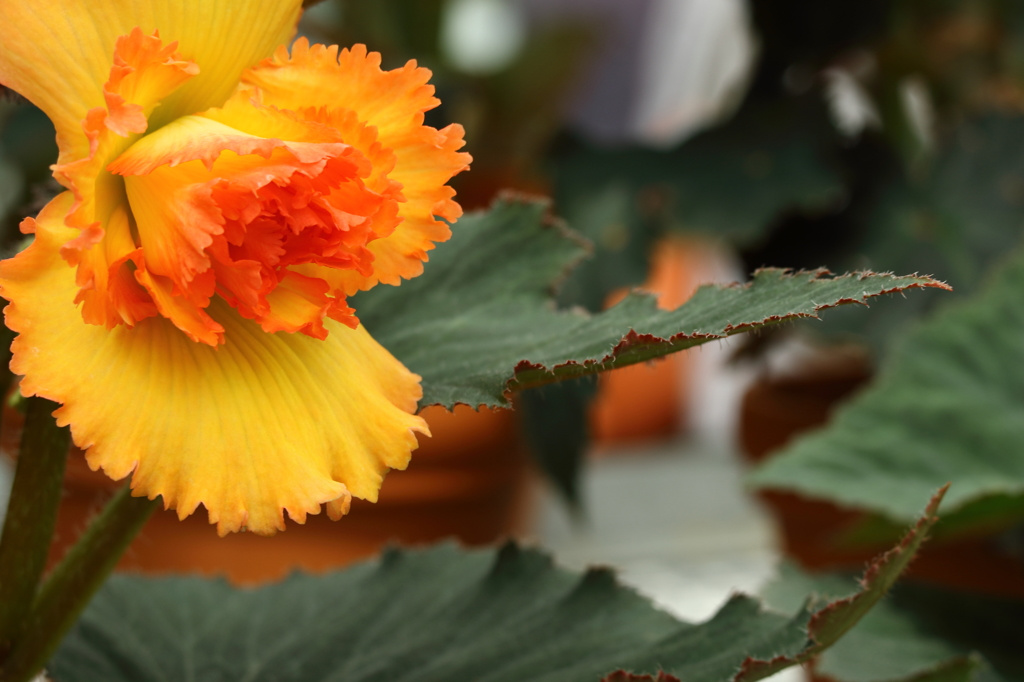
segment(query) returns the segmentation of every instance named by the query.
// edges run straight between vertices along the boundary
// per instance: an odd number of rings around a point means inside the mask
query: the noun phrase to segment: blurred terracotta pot
[[[763,460],[782,448],[796,435],[825,424],[833,410],[870,379],[872,373],[866,358],[848,354],[834,363],[818,364],[808,371],[785,377],[765,377],[751,385],[743,399],[740,417],[740,445],[747,459],[753,463]],[[758,494],[779,522],[784,551],[808,570],[859,569],[886,546],[848,547],[839,540],[864,518],[866,514],[791,493],[763,491]],[[949,587],[1005,596],[1024,597],[1024,562],[1001,551],[992,537],[973,537],[945,541],[933,540],[926,544],[909,570],[912,578]]]
[[[598,394],[591,408],[591,433],[598,443],[610,444],[670,436],[684,429],[694,371],[695,356],[688,352],[680,352],[655,361],[614,370],[601,376]],[[658,307],[663,310],[673,310],[687,301],[700,284],[716,279],[717,272],[711,264],[722,261],[719,253],[710,242],[673,236],[660,242],[653,251],[649,278],[641,288],[658,296]],[[624,289],[613,293],[608,299],[606,307],[610,307],[624,298],[629,291]]]
[[[420,544],[453,537],[468,545],[491,543],[507,535],[520,533],[528,519],[529,471],[514,413],[506,410],[480,410],[459,406],[452,414],[441,408],[429,408],[423,412],[434,438],[423,438],[407,470],[388,474],[377,504],[354,500],[350,514],[339,522],[332,522],[323,514],[309,517],[304,526],[289,522],[287,530],[267,539],[244,532],[219,538],[202,508],[181,522],[173,511],[158,511],[129,548],[118,568],[154,573],[223,574],[235,583],[255,583],[277,579],[298,568],[314,572],[339,567],[376,553],[387,543]],[[121,484],[89,469],[80,450],[71,451],[51,561],[56,561],[74,541],[112,492]]]

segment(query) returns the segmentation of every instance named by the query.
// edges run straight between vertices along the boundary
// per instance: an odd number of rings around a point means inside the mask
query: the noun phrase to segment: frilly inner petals
[[[369,247],[375,257],[373,273],[347,272],[345,288],[349,294],[381,282],[393,284],[420,274],[428,251],[451,235],[448,226],[437,218],[453,221],[462,213],[447,182],[455,175],[469,167],[470,155],[458,151],[463,145],[463,128],[455,124],[440,131],[423,125],[424,112],[439,105],[428,82],[431,72],[410,62],[400,69],[382,72],[378,53],[368,53],[363,45],[339,51],[336,46],[310,45],[305,38],[298,38],[290,52],[281,46],[273,56],[243,74],[242,82],[255,88],[254,94],[264,104],[297,112],[303,117],[344,129],[348,112],[371,133],[343,135],[346,141],[368,157],[380,154],[383,149],[393,160],[381,175],[400,187],[405,201],[397,205],[400,222],[393,232],[374,241]]]
[[[214,291],[247,318],[257,321],[267,332],[299,332],[321,339],[328,334],[321,320],[331,318],[355,327],[358,323],[344,300],[345,290],[292,269],[309,263],[365,275],[373,272],[373,255],[367,245],[382,234],[390,234],[398,220],[396,183],[373,180],[384,192],[374,192],[366,182],[374,173],[373,160],[342,140],[342,132],[329,125],[241,99],[201,115],[185,117],[139,140],[107,168],[123,177],[147,271],[135,276],[153,296],[158,310],[192,338],[214,344],[223,343],[222,331],[193,309],[207,306]],[[207,333],[199,333],[198,322],[210,323]]]

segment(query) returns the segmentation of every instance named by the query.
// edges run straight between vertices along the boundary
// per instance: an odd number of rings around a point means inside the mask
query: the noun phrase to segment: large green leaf
[[[939,485],[952,481],[954,485],[947,502],[952,513],[945,523],[964,530],[971,526],[1007,523],[1021,516],[1024,491],[1024,289],[1024,253],[1019,253],[999,272],[983,293],[956,303],[917,328],[889,359],[877,381],[836,414],[830,426],[800,439],[753,474],[752,481],[758,486],[789,490],[884,514],[900,523],[914,516],[914,500]]]
[[[765,610],[757,600],[737,594],[709,621],[698,626],[679,622],[618,583],[608,569],[595,569],[581,576],[554,567],[547,556],[509,544],[499,551],[463,551],[450,546],[412,552],[391,550],[379,561],[322,577],[295,575],[279,584],[257,590],[235,590],[224,582],[189,578],[115,577],[105,586],[61,647],[49,670],[57,682],[154,682],[168,680],[274,682],[383,681],[594,682],[618,669],[656,672],[659,668],[690,682],[753,681],[803,661],[830,646],[882,597],[913,557],[932,524],[941,492],[899,546],[877,559],[865,574],[862,589],[852,596],[787,616]]]
[[[434,251],[423,275],[396,287],[380,286],[358,295],[353,302],[369,332],[423,380],[424,396],[421,404],[506,406],[508,391],[642,362],[735,334],[797,318],[816,317],[820,310],[912,288],[945,286],[927,277],[858,273],[833,277],[826,271],[791,273],[776,269],[760,270],[748,285],[702,286],[686,304],[671,312],[658,310],[653,296],[634,292],[608,311],[592,314],[580,310],[556,311],[551,295],[552,284],[585,254],[585,246],[552,220],[545,218],[546,203],[528,200],[503,200],[488,212],[469,215],[454,226],[452,239]]]
[[[933,682],[1017,680],[1024,679],[1024,631],[1020,626],[1024,613],[1024,601],[1013,599],[950,591],[911,583],[900,585],[868,614],[839,642],[821,655],[815,666],[816,673],[841,682]],[[809,592],[825,599],[834,599],[857,590],[853,576],[837,574],[809,575],[786,563],[779,578],[762,591],[762,597],[774,608],[786,610],[801,605]]]

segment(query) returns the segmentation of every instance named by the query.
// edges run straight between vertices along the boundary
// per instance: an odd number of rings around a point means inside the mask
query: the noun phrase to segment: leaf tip
[[[808,624],[807,630],[809,638],[816,643],[816,648],[820,650],[830,645],[857,623],[866,611],[884,595],[906,569],[938,519],[936,512],[949,486],[948,482],[933,495],[920,518],[906,534],[898,545],[880,555],[870,562],[859,582],[860,590],[854,595],[834,601],[814,613]]]

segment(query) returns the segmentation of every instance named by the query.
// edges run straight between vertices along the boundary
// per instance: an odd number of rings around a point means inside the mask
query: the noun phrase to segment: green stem
[[[56,426],[52,413],[57,405],[45,399],[34,397],[27,400],[27,415],[3,532],[0,538],[0,662],[18,638],[28,616],[47,558],[56,522],[69,444],[69,429]]]
[[[0,682],[28,682],[44,667],[91,598],[105,580],[131,542],[158,506],[157,501],[132,496],[129,486],[120,489],[43,584],[32,606],[32,610],[19,638],[0,670]]]

